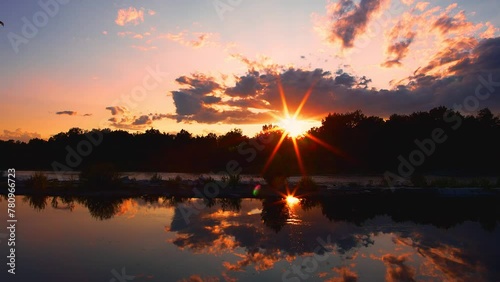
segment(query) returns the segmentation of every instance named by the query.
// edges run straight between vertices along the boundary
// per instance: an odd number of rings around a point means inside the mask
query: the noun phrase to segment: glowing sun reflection
[[[285,199],[288,206],[292,207],[296,205],[300,202],[300,199],[296,197],[295,197],[292,195],[288,195]]]

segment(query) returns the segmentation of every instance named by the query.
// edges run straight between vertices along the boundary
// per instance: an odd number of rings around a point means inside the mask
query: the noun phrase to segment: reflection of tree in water
[[[221,198],[217,200],[220,205],[223,211],[227,211],[240,212],[241,208],[241,204],[242,200],[241,198]]]
[[[52,208],[56,209],[73,211],[75,206],[73,198],[68,196],[64,196],[60,197],[58,196],[54,196],[53,198],[52,196],[51,204]],[[62,202],[63,206],[60,205]]]
[[[285,226],[290,215],[289,209],[285,202],[280,198],[265,198],[262,203],[262,207],[261,218],[265,225],[277,233]]]
[[[48,197],[43,194],[31,194],[33,195],[28,195],[24,196],[23,201],[28,203],[32,208],[38,211],[44,210],[45,209],[47,205],[47,201]]]
[[[186,202],[188,199],[188,198],[176,196],[172,196],[170,197],[164,197],[163,200],[164,205],[168,207],[175,207],[179,204]]]
[[[300,206],[304,211],[308,211],[313,209],[319,205],[320,205],[320,201],[316,198],[314,198],[304,197],[300,199]]]
[[[103,220],[112,218],[118,211],[124,199],[123,198],[107,197],[86,197],[84,198],[80,198],[79,202],[86,207],[87,207],[91,216],[99,220]]]
[[[141,199],[146,203],[151,205],[155,205],[159,203],[161,197],[156,195],[144,195],[139,198]]]

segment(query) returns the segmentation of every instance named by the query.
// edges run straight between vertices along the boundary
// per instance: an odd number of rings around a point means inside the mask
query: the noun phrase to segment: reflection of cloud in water
[[[406,265],[406,262],[409,258],[411,254],[405,254],[397,256],[391,254],[387,254],[381,257],[382,261],[386,264],[387,268],[386,277],[386,281],[393,282],[402,281],[406,281],[410,282],[415,281],[414,276],[415,278],[415,270],[413,267]]]
[[[132,199],[128,199],[124,201],[123,202],[118,209],[117,214],[116,212],[115,216],[121,216],[127,214],[128,214],[127,218],[131,218],[135,217],[135,216],[138,211],[138,204],[136,200]]]
[[[296,209],[296,216],[303,223],[295,225],[287,224],[288,217],[279,232],[265,226],[261,220],[280,220],[283,214],[268,212],[282,207],[272,202],[265,203],[254,201],[242,201],[240,212],[231,212],[223,211],[216,205],[191,215],[188,225],[176,207],[171,226],[165,229],[177,233],[172,242],[181,248],[204,253],[213,254],[232,253],[237,260],[224,262],[223,267],[228,271],[244,271],[249,267],[261,271],[273,268],[278,261],[292,261],[298,257],[312,256],[316,252],[322,255],[326,250],[318,250],[317,238],[323,238],[331,249],[325,252],[335,257],[354,262],[371,258],[384,263],[386,267],[386,279],[396,281],[409,281],[427,279],[462,281],[490,281],[499,276],[500,265],[495,261],[499,252],[498,246],[489,245],[498,237],[500,230],[496,228],[490,232],[483,231],[479,223],[467,222],[448,229],[408,222],[400,223],[394,222],[389,216],[379,216],[354,224],[348,221],[330,221],[325,218],[320,207],[307,208],[307,211]],[[331,281],[356,281],[358,269],[344,268],[332,268],[338,277],[323,277]],[[377,249],[377,240],[384,234],[393,237],[392,245],[384,245],[380,257],[370,256],[367,250],[373,247]],[[261,208],[266,217],[253,216]]]
[[[431,276],[438,276],[443,279],[457,281],[493,281],[500,276],[500,264],[497,256],[500,252],[499,244],[490,244],[498,239],[500,234],[498,227],[494,232],[477,232],[478,228],[477,223],[468,222],[458,227],[447,230],[432,228],[424,228],[416,229],[410,233],[402,234],[396,241],[397,244],[405,245],[415,249],[424,260],[420,268],[421,273],[425,273]]]
[[[341,268],[334,267],[336,268],[331,269],[341,277],[334,277],[324,281],[327,282],[354,282],[358,281],[358,275],[348,267],[339,267]]]
[[[292,260],[296,258],[280,251],[258,250],[254,250],[242,255],[243,254],[234,254],[242,259],[233,264],[224,261],[223,265],[227,270],[234,271],[243,271],[246,266],[253,265],[256,271],[262,271],[267,270],[273,268],[275,263],[284,259],[288,261]]]

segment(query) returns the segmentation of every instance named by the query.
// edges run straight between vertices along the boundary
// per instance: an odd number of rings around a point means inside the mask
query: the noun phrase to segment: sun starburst
[[[291,138],[299,167],[302,175],[306,175],[306,172],[299,149],[298,140],[301,137],[307,138],[334,153],[341,156],[345,155],[339,150],[318,138],[306,132],[311,127],[311,123],[298,118],[304,106],[312,93],[315,83],[307,90],[299,105],[293,114],[294,115],[290,115],[285,93],[279,77],[277,80],[279,92],[283,107],[283,117],[273,115],[278,121],[278,130],[282,130],[282,134],[265,165],[263,171],[264,172],[266,171],[273,160],[284,141],[287,137]]]

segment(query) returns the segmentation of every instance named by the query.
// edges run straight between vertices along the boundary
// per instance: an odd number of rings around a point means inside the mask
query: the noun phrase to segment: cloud
[[[55,115],[67,115],[72,116],[77,115],[77,112],[75,111],[60,111],[55,113],[57,114]]]
[[[123,111],[120,113],[121,117],[115,116],[108,119],[110,123],[110,127],[129,130],[143,130],[147,128],[152,126],[154,122],[167,118],[172,118],[172,116],[167,114],[152,113],[139,115],[132,115],[127,112],[129,111]]]
[[[23,142],[27,142],[32,139],[37,138],[41,138],[41,137],[40,133],[23,131],[19,128],[14,131],[4,130],[3,129],[3,134],[0,134],[0,140],[6,140],[4,141],[10,140],[14,140]]]
[[[123,114],[128,111],[126,107],[118,106],[109,106],[111,107],[106,107],[106,110],[110,110],[112,115],[118,115]]]
[[[183,31],[176,34],[169,33],[160,35],[159,34],[158,39],[167,39],[185,46],[195,48],[200,48],[209,45],[218,45],[217,40],[215,40],[216,34],[212,33],[200,32],[193,32]]]
[[[122,31],[117,33],[117,35],[120,37],[127,37],[133,39],[143,39],[146,37],[151,36],[151,34],[150,32],[138,33],[131,31]]]
[[[131,45],[132,48],[142,51],[143,51],[147,52],[145,51],[157,50],[158,48],[157,46],[137,45]]]
[[[495,34],[495,30],[490,23],[481,23],[475,24],[467,20],[464,11],[460,11],[454,15],[450,15],[452,11],[457,8],[457,4],[452,4],[445,8],[436,7],[426,10],[429,2],[419,2],[411,9],[401,15],[391,29],[385,34],[386,46],[386,60],[380,64],[384,67],[392,67],[402,65],[402,61],[409,53],[411,45],[416,44],[421,48],[416,52],[423,53],[433,53],[436,46],[445,51],[450,42],[457,42],[466,40],[470,38],[491,38]],[[427,46],[422,48],[421,46]]]
[[[427,8],[430,3],[428,2],[418,2],[415,6],[415,8],[419,10],[419,11],[423,11]]]
[[[317,119],[333,112],[342,112],[362,109],[366,114],[386,117],[394,113],[406,114],[411,112],[428,110],[434,107],[443,106],[450,107],[463,102],[465,98],[473,94],[480,83],[479,76],[486,80],[491,76],[494,83],[500,80],[500,38],[487,39],[479,41],[475,38],[457,38],[445,40],[441,49],[437,51],[429,62],[416,70],[413,75],[395,83],[392,89],[375,89],[369,87],[371,80],[364,76],[357,76],[340,70],[334,73],[320,69],[287,68],[283,66],[270,68],[262,65],[263,71],[256,62],[247,61],[250,68],[244,76],[234,76],[234,83],[220,83],[215,78],[198,74],[191,76],[181,76],[176,81],[181,85],[180,89],[171,92],[177,112],[169,116],[178,122],[219,123],[230,123],[243,124],[276,122],[276,115],[284,115],[280,89],[284,92],[289,110],[292,114],[296,110],[306,94],[310,91],[309,97],[305,103],[301,113],[301,118]],[[491,95],[488,100],[482,102],[482,107],[489,107],[493,111],[500,111],[500,95]],[[407,44],[396,45],[391,49],[395,60],[402,59],[407,49]],[[410,34],[407,41],[414,37]]]
[[[497,29],[491,22],[486,22],[485,25],[487,28],[484,32],[480,34],[481,38],[487,38],[485,39],[492,38],[495,36]]]
[[[129,7],[128,9],[122,9],[118,10],[117,16],[115,20],[115,23],[120,26],[125,26],[126,24],[130,24],[137,25],[143,22],[144,22],[144,11],[140,9],[139,10],[133,7]]]
[[[464,11],[461,11],[455,15],[455,16],[451,17],[447,15],[442,15],[433,23],[432,28],[439,30],[443,34],[447,34],[451,32],[460,32],[465,29],[474,27],[472,23],[467,21]]]
[[[143,115],[135,119],[132,123],[132,125],[141,125],[139,126],[145,125],[149,125],[153,122],[152,121],[147,115]]]
[[[356,4],[351,0],[339,0],[341,1],[331,3],[327,5],[327,18],[329,19],[327,23],[319,23],[327,26],[320,26],[319,28],[327,31],[327,40],[332,43],[340,43],[343,48],[352,48],[357,37],[365,33],[368,24],[375,14],[383,9],[389,1],[387,0],[361,0],[360,4]]]
[[[387,49],[387,53],[389,57],[381,66],[387,67],[391,67],[397,65],[401,65],[401,60],[408,54],[410,44],[413,42],[416,33],[412,32],[407,32],[401,40],[397,42],[393,42]]]
[[[240,77],[237,81],[235,86],[227,88],[225,93],[231,96],[236,97],[242,97],[255,96],[263,87],[259,82],[260,78],[258,72],[250,72],[249,75]]]
[[[87,113],[82,116],[86,117],[91,116],[93,115],[91,113]]]
[[[405,264],[408,259],[409,255],[404,255],[396,256],[389,254],[382,256],[382,261],[386,264],[387,268],[386,275],[386,281],[409,281],[407,282],[415,281],[415,269]]]
[[[347,267],[339,267],[341,268],[335,267],[334,266],[333,271],[340,275],[340,277],[335,277],[331,279],[325,280],[325,282],[354,282],[358,281],[358,275],[350,269]]]

